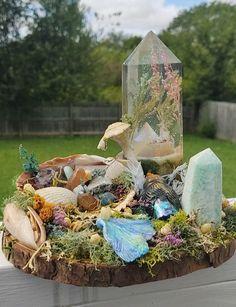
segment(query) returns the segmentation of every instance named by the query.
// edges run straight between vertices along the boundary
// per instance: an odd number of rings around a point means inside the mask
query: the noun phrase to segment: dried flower
[[[183,242],[183,240],[180,235],[180,232],[175,233],[177,234],[169,234],[164,237],[164,241],[170,244],[170,245],[177,246],[181,245]]]
[[[53,205],[49,203],[45,203],[43,207],[43,208],[40,209],[39,215],[43,222],[47,222],[52,218],[53,214]]]
[[[36,210],[40,210],[45,204],[45,199],[37,194],[35,194],[34,197],[33,204],[33,208]]]
[[[67,227],[67,224],[65,220],[66,216],[66,213],[65,212],[61,206],[55,206],[53,209],[53,223],[57,225],[64,226],[62,227]]]

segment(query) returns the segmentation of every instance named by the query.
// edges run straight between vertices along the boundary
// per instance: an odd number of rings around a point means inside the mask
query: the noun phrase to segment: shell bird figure
[[[133,262],[138,258],[148,253],[149,247],[146,241],[151,239],[154,235],[155,231],[150,221],[148,220],[133,220],[122,218],[113,218],[107,219],[97,218],[96,224],[98,228],[102,229],[105,240],[111,244],[113,249],[118,256],[126,262]]]
[[[141,194],[140,200],[143,201],[141,200],[154,204],[157,199],[163,200],[161,201],[168,200],[178,211],[181,207],[181,204],[178,196],[174,190],[168,185],[165,182],[160,176],[156,175],[151,175],[153,176],[148,177],[145,183],[143,188],[143,192]]]

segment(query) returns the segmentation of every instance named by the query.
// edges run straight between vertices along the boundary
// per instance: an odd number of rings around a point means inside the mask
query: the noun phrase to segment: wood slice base
[[[130,264],[123,266],[94,265],[89,263],[74,261],[70,261],[66,259],[57,259],[53,256],[49,261],[44,257],[37,255],[35,258],[35,272],[28,268],[24,269],[31,257],[34,251],[12,240],[12,238],[4,234],[3,237],[3,251],[5,255],[12,264],[26,273],[29,273],[42,278],[53,280],[59,282],[78,286],[101,287],[106,287],[113,286],[120,287],[156,281],[182,276],[204,268],[212,267],[217,267],[232,257],[236,248],[236,240],[229,242],[225,247],[221,246],[210,254],[205,254],[199,261],[193,258],[188,256],[183,257],[180,262],[172,261],[167,261],[163,263],[159,263],[153,267],[152,271],[155,276],[151,276],[146,265],[139,267],[138,264]],[[4,247],[12,247],[9,249]]]

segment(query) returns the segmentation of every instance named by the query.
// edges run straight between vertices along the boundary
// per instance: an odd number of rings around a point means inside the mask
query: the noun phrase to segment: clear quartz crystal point
[[[123,84],[123,102],[122,107],[123,119],[132,123],[132,127],[131,142],[137,158],[143,162],[154,162],[160,174],[164,174],[172,171],[182,161],[183,153],[182,103],[181,97],[182,69],[182,65],[178,58],[169,50],[155,34],[151,30],[144,38],[126,60],[123,64],[122,82]]]

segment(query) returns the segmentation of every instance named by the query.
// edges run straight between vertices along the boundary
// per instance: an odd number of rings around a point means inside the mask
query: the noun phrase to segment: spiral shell
[[[59,187],[46,187],[48,188],[43,188],[38,190],[34,193],[44,198],[46,202],[51,203],[57,205],[62,205],[71,204],[69,203],[76,205],[77,203],[77,198],[76,194],[69,190],[65,188]]]

